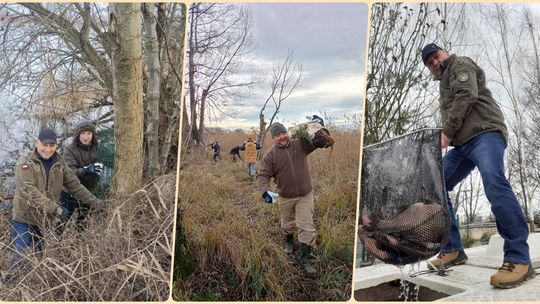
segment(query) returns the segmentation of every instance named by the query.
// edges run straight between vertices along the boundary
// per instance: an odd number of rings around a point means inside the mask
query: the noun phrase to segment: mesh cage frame
[[[442,157],[440,141],[441,129],[421,129],[384,142],[371,145],[363,148],[362,164],[359,236],[370,253],[385,263],[397,265],[404,265],[424,260],[438,253],[442,243],[448,235],[451,226],[442,166]]]

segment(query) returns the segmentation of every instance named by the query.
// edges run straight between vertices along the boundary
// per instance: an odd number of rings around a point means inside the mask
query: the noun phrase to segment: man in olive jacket
[[[272,176],[276,182],[279,197],[278,204],[281,215],[281,226],[285,234],[285,244],[284,251],[289,254],[293,252],[293,233],[296,225],[298,229],[298,237],[300,244],[300,262],[307,276],[316,276],[317,272],[309,260],[312,246],[316,243],[317,235],[313,220],[314,202],[312,182],[310,177],[307,156],[316,149],[303,139],[290,140],[286,128],[280,123],[273,123],[269,130],[274,144],[266,153],[261,162],[261,166],[257,175],[257,187],[266,203],[274,203],[276,195],[271,191],[270,182]]]
[[[504,173],[504,151],[507,145],[508,134],[501,109],[486,86],[486,77],[484,71],[470,58],[450,54],[432,42],[422,49],[422,58],[435,80],[439,81],[440,95],[440,109],[442,121],[441,147],[455,146],[443,157],[443,166],[446,188],[449,192],[470,174],[476,166],[481,174],[485,192],[496,220],[498,232],[504,240],[504,255],[503,264],[499,271],[491,277],[490,284],[500,288],[514,288],[536,275],[531,263],[527,241],[528,229],[522,209]],[[463,264],[467,261],[461,241],[452,205],[448,197],[448,205],[452,222],[451,231],[448,237],[442,244],[440,255],[430,263],[437,268]]]
[[[77,177],[57,152],[56,133],[51,129],[46,128],[41,130],[33,151],[28,155],[20,157],[16,163],[15,173],[16,179],[16,190],[14,200],[12,221],[13,243],[15,251],[10,264],[10,271],[21,258],[21,254],[29,248],[34,248],[39,251],[42,247],[43,229],[49,226],[56,216],[65,217],[65,210],[58,205],[63,186],[69,190],[78,200],[88,203],[94,208],[99,209],[103,208],[103,202],[96,198],[82,185]]]

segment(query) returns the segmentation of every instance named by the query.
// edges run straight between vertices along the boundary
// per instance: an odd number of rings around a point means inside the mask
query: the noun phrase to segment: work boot
[[[317,271],[312,265],[310,260],[311,246],[308,245],[304,243],[300,243],[300,263],[307,277],[316,277],[317,275]]]
[[[293,238],[293,234],[287,234],[285,238],[284,252],[287,254],[291,254],[293,252],[294,248]]]
[[[535,277],[536,273],[531,264],[516,264],[512,262],[503,262],[503,265],[500,267],[498,272],[491,276],[490,283],[492,286],[500,288],[513,288],[517,287],[521,285],[526,281]]]
[[[454,252],[440,253],[437,258],[428,262],[427,267],[431,270],[446,269],[452,266],[458,265],[465,264],[468,258],[464,251]]]

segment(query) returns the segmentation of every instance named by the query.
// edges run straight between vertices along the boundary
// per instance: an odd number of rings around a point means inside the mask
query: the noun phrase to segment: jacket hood
[[[80,141],[79,137],[82,132],[88,131],[92,132],[93,136],[92,137],[91,145],[95,145],[97,142],[97,137],[96,128],[94,124],[90,122],[81,122],[77,127],[75,136],[73,141],[78,145],[83,145]]]

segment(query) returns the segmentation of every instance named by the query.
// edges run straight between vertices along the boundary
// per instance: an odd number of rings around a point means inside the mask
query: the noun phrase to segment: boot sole
[[[456,266],[465,264],[467,262],[468,258],[467,258],[460,260],[456,261],[448,262],[450,263],[443,264],[444,269],[447,269],[453,266]],[[434,266],[437,268],[435,269],[428,263],[427,265],[428,269],[433,270],[437,270],[443,267],[438,266]]]
[[[512,282],[500,283],[494,283],[490,281],[490,285],[491,285],[497,288],[508,289],[514,288],[520,286],[527,281],[535,277],[536,277],[536,273],[534,269],[533,270],[529,272],[517,280]]]

